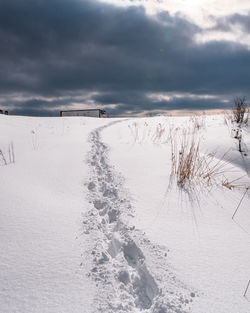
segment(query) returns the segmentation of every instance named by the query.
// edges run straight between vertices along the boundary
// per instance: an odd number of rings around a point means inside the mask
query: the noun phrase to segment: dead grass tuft
[[[199,140],[195,137],[195,127],[192,132],[190,129],[184,129],[182,133],[178,144],[177,132],[171,136],[171,158],[172,164],[171,173],[171,177],[176,176],[178,186],[182,188],[188,188],[190,183],[201,184],[210,187],[216,185],[220,182],[223,186],[229,188],[230,184],[225,179],[225,173],[228,169],[228,164],[225,160],[226,152],[219,161],[217,158],[216,160],[215,153],[211,153],[206,155],[201,155],[200,150],[200,144]]]
[[[8,161],[6,156],[2,149],[0,149],[0,165],[7,165],[13,163],[15,163],[15,155],[13,142],[11,142],[8,146]]]

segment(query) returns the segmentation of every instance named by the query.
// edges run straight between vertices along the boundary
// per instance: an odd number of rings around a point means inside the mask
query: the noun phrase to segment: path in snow
[[[160,247],[151,243],[142,232],[136,229],[131,224],[133,212],[128,193],[123,186],[123,179],[108,162],[108,147],[102,142],[100,133],[105,128],[111,126],[118,122],[113,122],[108,125],[96,129],[90,134],[91,150],[88,161],[90,166],[90,180],[87,184],[90,208],[83,220],[85,241],[87,246],[84,256],[86,257],[83,261],[84,266],[89,268],[89,277],[95,281],[97,289],[93,310],[107,313],[116,312],[121,312],[182,313],[189,311],[191,303],[196,295],[175,277],[166,261],[168,250],[164,247]]]

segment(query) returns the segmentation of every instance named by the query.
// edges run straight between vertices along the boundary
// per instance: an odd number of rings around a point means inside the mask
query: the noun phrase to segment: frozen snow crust
[[[250,291],[243,297],[246,286],[250,278],[250,226],[249,193],[244,197],[233,221],[232,217],[249,183],[250,149],[249,127],[242,128],[244,156],[238,152],[232,126],[226,123],[222,115],[193,118],[185,117],[163,117],[132,119],[58,118],[34,118],[7,116],[0,116],[0,148],[6,160],[0,160],[0,313],[80,313],[115,312],[148,313],[250,313]],[[171,148],[169,142],[169,135],[173,129],[181,130],[197,123],[196,135],[200,143],[200,154],[215,154],[215,160],[222,162],[225,176],[218,178],[214,186],[207,187],[195,182],[181,190],[171,173]],[[237,185],[231,189],[222,185],[222,181],[230,182],[236,179]],[[14,148],[14,163],[11,150],[12,144]],[[227,150],[227,157],[222,157]]]

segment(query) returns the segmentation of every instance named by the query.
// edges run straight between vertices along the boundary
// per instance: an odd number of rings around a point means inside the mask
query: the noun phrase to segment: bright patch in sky
[[[188,17],[192,17],[196,19],[202,19],[204,20],[211,15],[216,16],[220,16],[234,14],[234,13],[245,14],[250,10],[250,0],[240,0],[242,1],[234,0],[100,0],[98,1],[115,4],[119,6],[140,5],[145,7],[146,11],[150,14],[158,12],[165,10],[173,14],[179,13]]]
[[[213,40],[222,40],[238,42],[249,47],[250,45],[245,39],[249,39],[249,35],[238,28],[236,29],[224,31],[212,31],[208,29],[216,25],[216,18],[229,16],[235,14],[247,15],[250,11],[250,0],[240,0],[242,1],[234,0],[98,0],[107,3],[111,3],[118,6],[129,6],[133,5],[140,6],[144,6],[147,14],[153,15],[163,11],[167,11],[172,15],[178,14],[184,17],[205,30],[205,32],[196,38],[197,42],[207,42]]]

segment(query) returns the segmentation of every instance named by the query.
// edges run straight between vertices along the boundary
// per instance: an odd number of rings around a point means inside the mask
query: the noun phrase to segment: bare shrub
[[[246,125],[248,125],[249,122],[250,110],[249,108],[247,108],[245,113],[243,123]]]
[[[241,129],[244,124],[248,126],[249,118],[249,109],[246,104],[246,99],[245,97],[239,98],[241,97],[237,97],[234,101],[234,107],[232,113],[232,123],[231,123],[233,134],[234,132],[234,138],[238,140],[238,150],[240,153],[244,152],[242,149],[242,131]],[[232,125],[235,124],[236,122],[236,125]]]
[[[243,152],[242,149],[242,130],[239,128],[235,128],[237,129],[233,129],[234,133],[234,138],[238,140],[238,150],[239,152]]]
[[[236,124],[241,124],[245,123],[246,124],[248,123],[249,111],[246,104],[246,98],[244,97],[236,97],[234,101],[233,116],[234,122],[238,123]]]

